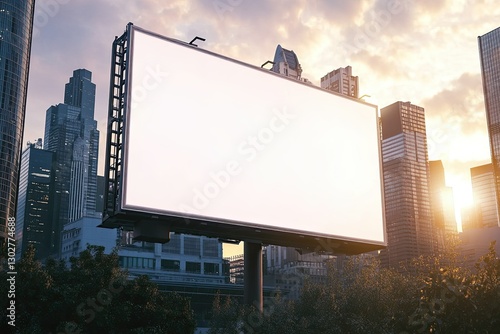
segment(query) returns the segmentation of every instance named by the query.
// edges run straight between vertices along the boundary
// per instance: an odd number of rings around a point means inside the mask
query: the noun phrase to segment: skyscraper
[[[446,243],[449,236],[457,233],[457,226],[454,208],[453,192],[451,187],[447,187],[445,181],[445,173],[442,161],[438,160],[436,161],[429,161],[430,179],[430,192],[433,223],[435,233],[438,238],[438,244],[440,249],[447,244]]]
[[[54,173],[53,166],[54,152],[43,150],[41,144],[41,138],[37,143],[29,144],[22,154],[19,183],[16,222],[16,258],[20,258],[30,244],[34,245],[36,251],[35,255],[37,259],[42,259],[53,253],[54,249],[53,238],[58,231],[53,231],[52,204],[54,192]]]
[[[330,72],[321,78],[321,87],[329,90],[353,97],[358,98],[359,92],[359,81],[357,76],[352,76],[352,70],[351,66],[346,66],[348,67],[342,68],[342,67]]]
[[[407,261],[419,256],[433,253],[436,247],[436,240],[433,229],[429,187],[429,170],[424,108],[405,102],[399,101],[381,109],[382,131],[382,148],[385,206],[386,223],[388,242],[388,247],[382,251],[382,264],[386,266],[396,266],[402,261]]]
[[[497,211],[500,212],[500,204],[498,200],[500,197],[500,27],[478,38],[481,67],[486,114],[490,143],[491,158],[495,180],[495,184],[497,203]]]
[[[18,177],[21,154],[28,80],[35,0],[0,0],[0,248],[4,244],[7,237],[7,220],[15,218]]]
[[[54,224],[60,232],[66,223],[72,222],[84,217],[98,217],[96,210],[97,182],[97,167],[99,132],[97,128],[97,123],[94,119],[95,85],[91,81],[91,72],[85,69],[74,70],[73,75],[65,87],[64,103],[52,106],[46,111],[45,136],[44,149],[56,152],[55,161],[55,195],[54,202],[55,220]],[[58,235],[56,244],[60,245],[60,239]]]
[[[474,209],[476,213],[478,227],[499,227],[499,221],[497,209],[497,200],[496,196],[493,169],[492,163],[475,167],[470,169],[473,195],[473,199]],[[466,229],[471,226],[465,226]]]

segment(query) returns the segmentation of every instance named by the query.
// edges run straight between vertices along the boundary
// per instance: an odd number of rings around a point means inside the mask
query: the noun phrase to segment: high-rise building
[[[35,248],[35,255],[37,259],[42,259],[50,255],[54,251],[53,236],[60,231],[53,231],[52,207],[52,203],[54,192],[54,173],[53,166],[54,152],[43,150],[41,146],[41,138],[35,143],[29,143],[27,148],[23,151],[22,155],[19,182],[16,222],[16,258],[20,258],[31,243]]]
[[[299,80],[301,77],[302,69],[297,56],[293,50],[288,50],[281,47],[279,44],[276,49],[272,67],[271,70],[276,73]]]
[[[494,179],[493,166],[491,163],[484,165],[470,168],[473,197],[473,204],[477,217],[478,227],[499,227],[499,221],[497,209],[497,202]],[[466,229],[472,226],[464,226]]]
[[[105,182],[105,177],[103,176],[99,176],[98,174],[97,179],[97,185],[96,206],[96,212],[102,216],[102,214],[104,210],[104,202]]]
[[[0,0],[0,246],[2,250],[7,236],[7,222],[14,219],[16,215],[16,200],[22,145],[22,139],[24,127],[25,111],[33,25],[35,0]]]
[[[495,180],[495,186],[497,202],[497,212],[500,212],[500,204],[498,200],[500,197],[500,27],[478,38],[484,96],[490,145],[491,158]]]
[[[95,84],[91,82],[91,72],[85,69],[74,70],[73,75],[65,87],[64,103],[58,104],[49,108],[46,113],[44,149],[55,152],[55,193],[54,204],[55,220],[54,224],[60,233],[65,224],[78,220],[84,217],[100,217],[96,210],[97,182],[97,167],[99,132],[97,128],[97,123],[94,119]],[[61,245],[60,236],[56,236],[56,244]]]
[[[321,78],[321,86],[322,88],[336,92],[353,97],[358,98],[359,92],[359,81],[357,76],[352,76],[352,70],[351,66],[346,66],[348,67],[342,68],[342,67],[330,72]]]
[[[96,207],[97,185],[97,176],[99,136],[99,132],[97,129],[97,123],[94,119],[95,94],[96,86],[91,81],[91,72],[84,69],[80,69],[73,72],[73,76],[65,86],[65,92],[64,103],[73,106],[80,108],[80,113],[79,118],[81,129],[81,135],[75,138],[73,145],[72,173],[71,177],[70,192],[69,221],[74,221],[83,217],[95,217]]]
[[[304,82],[310,84],[312,83],[308,79],[302,78],[302,68],[300,64],[297,56],[293,50],[288,50],[281,47],[279,44],[276,49],[272,67],[271,71],[278,73],[284,76],[292,78],[298,81]]]
[[[446,245],[448,237],[457,233],[457,225],[454,208],[453,191],[451,187],[446,186],[444,168],[441,160],[429,161],[430,179],[430,188],[431,204],[434,230],[438,240],[439,249],[442,249]]]
[[[424,108],[405,102],[399,101],[381,109],[382,133],[382,149],[385,207],[388,247],[381,252],[382,264],[386,266],[396,266],[403,261],[408,261],[415,257],[432,254],[436,250],[437,242],[433,228],[429,188],[429,171],[425,119]]]

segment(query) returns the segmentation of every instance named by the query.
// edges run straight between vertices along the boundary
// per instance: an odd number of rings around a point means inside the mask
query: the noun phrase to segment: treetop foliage
[[[127,273],[119,268],[117,251],[108,255],[104,253],[104,247],[89,246],[78,258],[71,258],[69,266],[63,261],[48,260],[45,266],[34,259],[34,248],[29,249],[17,265],[15,297],[16,318],[14,327],[8,324],[9,319],[5,314],[9,301],[1,298],[2,316],[0,323],[0,333],[8,333],[44,334],[51,333],[57,334],[96,333],[128,333],[132,334],[161,333],[194,333],[195,323],[189,300],[174,293],[163,293],[145,275],[130,281]],[[0,274],[0,294],[6,297],[8,288],[7,272],[3,270]]]
[[[376,258],[351,257],[345,262],[341,270],[330,268],[327,284],[313,284],[305,278],[300,298],[296,300],[288,300],[282,296],[265,302],[263,314],[251,308],[241,306],[231,300],[216,299],[214,306],[214,316],[211,326],[210,334],[243,333],[383,333],[407,334],[412,333],[499,333],[500,323],[500,261],[492,243],[489,252],[478,261],[473,271],[462,267],[456,251],[452,249],[443,255],[417,259],[403,268],[392,269],[382,268]]]

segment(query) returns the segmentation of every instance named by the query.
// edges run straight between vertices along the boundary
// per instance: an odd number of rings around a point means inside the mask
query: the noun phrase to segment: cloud
[[[463,73],[460,77],[448,83],[447,87],[426,100],[422,101],[421,105],[425,107],[429,158],[443,160],[447,168],[447,172],[463,179],[469,179],[469,168],[486,163],[490,160],[489,143],[487,132],[485,112],[483,100],[481,78],[480,74]]]
[[[393,80],[404,79],[408,76],[402,68],[402,64],[398,60],[397,52],[394,54],[389,54],[384,56],[376,54],[372,54],[365,50],[363,50],[354,55],[352,59],[356,62],[364,64],[369,64],[369,69],[372,75],[379,77],[389,77]]]
[[[453,126],[464,135],[469,135],[478,132],[484,132],[485,128],[485,114],[481,75],[477,74],[463,73],[459,78],[449,83],[448,87],[442,90],[430,98],[426,99],[422,103],[425,107],[428,119],[432,122],[440,123],[447,126]]]
[[[196,36],[204,37],[208,41],[198,43],[199,47],[258,66],[273,57],[277,43],[295,51],[304,70],[303,76],[318,84],[321,76],[336,68],[351,65],[355,76],[359,76],[361,92],[369,94],[383,106],[398,100],[411,101],[426,108],[429,139],[433,145],[432,158],[453,161],[464,159],[480,159],[488,149],[478,149],[468,155],[460,151],[460,146],[473,141],[482,148],[487,142],[477,47],[477,37],[497,27],[500,7],[492,0],[454,2],[450,0],[361,0],[357,1],[325,0],[266,1],[262,0],[151,0],[147,1],[133,0],[64,0],[52,13],[43,6],[60,0],[38,0],[35,7],[38,19],[37,34],[33,41],[26,123],[26,141],[42,136],[46,108],[63,101],[64,86],[74,69],[87,68],[93,72],[93,81],[97,84],[96,115],[101,132],[101,154],[104,145],[108,98],[111,45],[115,36],[122,34],[128,22],[159,34],[187,41]],[[101,155],[99,165],[104,164]]]
[[[340,27],[351,24],[358,19],[358,18],[362,13],[365,5],[366,7],[367,1],[346,1],[342,0],[326,1],[316,0],[314,1],[307,1],[303,3],[305,13],[311,12],[311,15],[319,16],[330,22]]]
[[[362,11],[361,19],[351,23],[350,25],[344,25],[341,34],[343,38],[341,44],[346,55],[351,55],[366,50],[373,52],[381,47],[387,47],[388,43],[387,37],[399,36],[411,31],[411,28],[414,22],[411,17],[414,5],[413,0],[379,0],[367,2]]]

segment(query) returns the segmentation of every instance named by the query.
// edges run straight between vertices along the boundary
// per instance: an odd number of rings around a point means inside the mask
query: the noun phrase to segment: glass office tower
[[[18,176],[21,154],[28,80],[35,0],[0,0],[0,245],[2,249],[7,237],[7,220],[15,217]]]
[[[500,199],[500,27],[478,38],[482,77],[484,97],[490,143],[491,159],[493,166],[495,181],[496,197]],[[497,199],[497,212],[500,212],[500,205]]]
[[[492,163],[484,165],[478,166],[470,169],[473,197],[474,208],[476,216],[475,217],[476,219],[472,221],[472,226],[463,226],[464,230],[474,227],[499,227],[499,218],[497,208],[497,199],[495,191],[495,186],[493,168]]]
[[[41,260],[52,254],[55,246],[53,242],[55,235],[60,231],[54,231],[52,226],[54,175],[53,166],[54,152],[41,149],[41,139],[35,144],[31,144],[23,151],[22,155],[19,182],[18,198],[16,222],[16,258],[19,259],[26,251],[29,245],[35,246],[35,258]]]
[[[424,108],[405,102],[400,101],[381,109],[382,131],[382,148],[385,206],[388,247],[381,252],[383,265],[397,267],[400,262],[405,262],[421,255],[430,255],[437,249],[437,243],[436,232],[433,228],[429,179],[429,169]]]
[[[91,81],[91,72],[85,69],[74,70],[73,75],[65,86],[64,102],[50,107],[46,113],[44,149],[55,152],[55,170],[54,225],[60,233],[63,229],[65,224],[78,220],[84,217],[101,217],[96,211],[97,183],[97,168],[99,133],[97,129],[97,123],[94,119],[94,110],[96,86]],[[55,244],[60,246],[60,236],[57,234]]]

